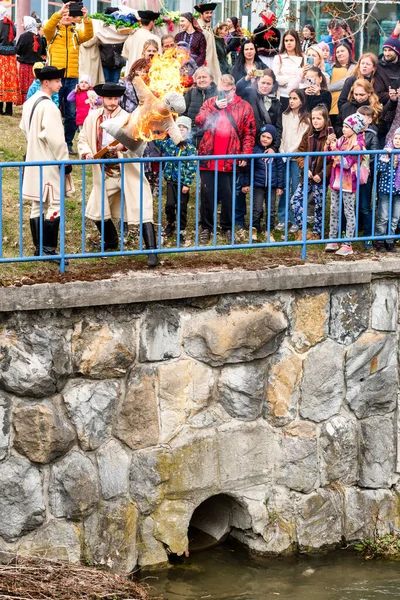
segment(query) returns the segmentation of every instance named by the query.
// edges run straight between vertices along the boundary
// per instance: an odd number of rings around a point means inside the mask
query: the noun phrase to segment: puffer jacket
[[[281,157],[275,157],[271,154],[267,154],[264,158],[260,158],[254,159],[254,186],[256,187],[265,188],[269,186],[273,188],[283,189],[285,183],[284,168],[284,164]],[[250,175],[249,164],[248,167],[244,173],[239,175],[239,182],[242,187],[250,185]],[[260,144],[256,144],[253,151],[254,154],[263,154],[267,150]]]
[[[189,117],[192,121],[192,139],[197,148],[203,135],[203,131],[197,128],[195,121],[196,118],[199,113],[201,107],[206,100],[217,95],[217,86],[213,81],[208,88],[204,89],[196,87],[191,88],[185,95],[186,109],[184,115]]]
[[[78,78],[79,64],[79,45],[91,39],[94,34],[93,25],[91,20],[83,21],[83,29],[78,29],[74,23],[69,26],[60,25],[59,22],[62,18],[57,11],[50,18],[44,26],[44,34],[48,44],[49,64],[60,69],[65,68],[64,78]]]
[[[219,114],[223,111],[230,115],[230,119],[235,123],[235,128],[231,125],[229,142],[226,155],[251,154],[255,143],[256,128],[253,110],[250,104],[239,97],[236,94],[226,108],[219,110],[216,105],[216,98],[211,98],[205,101],[201,108],[199,113],[196,118],[196,125],[204,130],[204,134],[199,149],[199,155],[208,156],[212,156],[214,152],[215,134],[218,128],[218,120]],[[230,173],[233,169],[233,160],[227,158],[224,162],[222,170]],[[202,161],[201,168],[206,170],[212,167],[212,161]]]

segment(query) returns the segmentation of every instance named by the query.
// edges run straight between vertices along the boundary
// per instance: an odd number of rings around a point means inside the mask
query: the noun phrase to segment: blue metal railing
[[[60,271],[64,272],[66,259],[95,258],[106,256],[130,256],[159,253],[199,252],[221,250],[300,246],[302,259],[306,259],[307,247],[318,244],[381,240],[389,238],[397,240],[400,236],[390,234],[390,224],[392,219],[395,160],[400,151],[387,152],[379,150],[358,152],[286,153],[277,153],[267,157],[284,158],[284,170],[283,202],[285,211],[284,226],[280,239],[274,239],[274,224],[271,218],[271,211],[274,201],[274,192],[269,184],[264,205],[265,239],[253,241],[254,175],[254,161],[267,155],[257,155],[152,157],[117,160],[121,167],[121,198],[126,190],[126,179],[125,164],[130,163],[139,163],[140,181],[136,197],[125,201],[139,202],[139,237],[136,248],[128,250],[124,237],[125,204],[121,202],[118,250],[104,251],[104,231],[105,197],[104,181],[107,164],[115,164],[116,160],[83,160],[48,162],[20,162],[0,163],[0,263],[31,261],[60,261]],[[75,233],[80,240],[80,251],[72,252],[65,239],[68,228],[64,185],[60,185],[60,221],[59,254],[49,255],[43,253],[43,221],[40,219],[40,231],[39,256],[34,256],[31,242],[24,248],[24,231],[29,231],[28,218],[24,213],[24,206],[30,207],[30,201],[23,199],[22,191],[23,179],[23,168],[34,167],[39,168],[39,183],[40,215],[46,216],[46,203],[43,197],[44,166],[59,165],[61,183],[65,178],[65,164],[72,164],[74,172],[74,180],[82,182],[80,222],[80,232]],[[346,238],[341,232],[344,223],[343,188],[339,194],[338,237],[329,238],[325,233],[325,222],[329,213],[329,184],[326,174],[332,155],[340,157],[340,175],[343,180],[344,156],[357,156],[357,168],[360,172],[362,156],[369,155],[371,163],[371,194],[372,228],[371,235],[359,235],[360,197],[360,187],[357,186],[355,204],[355,225],[354,236]],[[88,185],[87,168],[95,164],[100,166],[102,175],[100,251],[90,250],[86,241],[87,223],[85,216],[85,204],[92,187]],[[143,242],[143,194],[145,167],[148,163],[159,163],[159,187],[158,198],[154,200],[154,223],[156,230],[156,249],[145,249]],[[4,249],[3,231],[5,203],[13,202],[4,191],[4,171],[11,169],[17,171],[15,190],[19,189],[18,220],[18,256]],[[163,237],[163,228],[166,224],[162,183],[166,162],[178,162],[178,188],[176,228],[176,245]],[[214,160],[213,228],[211,232],[211,244],[200,245],[201,171],[201,161]],[[322,158],[323,164],[321,187],[322,199],[322,231],[319,239],[307,239],[308,219],[312,210],[309,206],[310,183],[307,176],[309,168],[318,157]],[[197,165],[189,206],[194,207],[194,216],[189,237],[193,237],[193,243],[181,244],[179,233],[181,201],[182,162],[195,161]],[[297,156],[304,159],[303,182],[303,208],[300,233],[294,240],[289,231],[289,211],[292,192],[290,188],[290,164]],[[232,192],[229,200],[231,225],[228,236],[222,242],[218,235],[218,179],[223,171],[217,169],[228,158],[232,163]],[[388,225],[384,235],[376,235],[378,164],[379,157],[386,154],[391,164]],[[250,190],[247,200],[248,225],[244,239],[239,240],[235,231],[236,195],[236,181],[239,171],[237,162],[247,160]],[[269,161],[267,169],[267,180],[271,183],[273,163]],[[77,192],[73,200],[78,201]]]

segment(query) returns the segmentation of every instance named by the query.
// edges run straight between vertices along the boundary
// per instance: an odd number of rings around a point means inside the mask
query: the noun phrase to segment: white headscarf
[[[8,16],[8,12],[7,9],[1,6],[0,7],[0,21],[3,21],[4,17]]]
[[[35,19],[33,17],[29,16],[25,16],[23,17],[23,21],[24,31],[26,32],[30,31],[34,34],[37,34],[37,23]]]

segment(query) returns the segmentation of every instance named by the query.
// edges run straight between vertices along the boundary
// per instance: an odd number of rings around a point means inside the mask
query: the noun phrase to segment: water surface
[[[272,558],[249,556],[246,550],[240,547],[225,544],[211,550],[193,555],[180,564],[170,565],[167,569],[143,573],[141,578],[154,588],[154,594],[162,594],[166,600],[343,600],[400,600],[400,562],[385,560],[365,560],[358,555],[345,550],[339,550],[325,555]]]

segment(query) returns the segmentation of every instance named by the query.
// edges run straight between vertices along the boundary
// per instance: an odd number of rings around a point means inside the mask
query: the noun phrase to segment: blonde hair
[[[156,50],[157,53],[159,53],[159,49],[158,45],[156,41],[152,39],[149,39],[144,42],[142,52],[142,57],[146,56],[145,55],[145,51],[151,46],[153,46]]]
[[[318,66],[323,73],[326,71],[325,64],[323,57],[322,50],[318,45],[314,44],[314,45],[309,46],[305,54],[306,57],[309,56],[309,51],[312,50],[317,54],[320,59],[320,61],[319,65],[314,66]]]
[[[223,74],[219,79],[219,83],[223,83],[236,87],[236,83],[234,78],[232,75],[228,74]]]
[[[369,104],[373,110],[374,114],[373,119],[376,123],[377,122],[382,111],[382,106],[380,102],[378,97],[375,92],[372,83],[365,79],[357,79],[352,86],[348,98],[348,102],[354,100],[354,91],[356,87],[362,87],[369,96]]]
[[[219,36],[221,30],[225,27],[228,29],[228,27],[227,23],[223,22],[220,22],[214,27],[213,32],[215,36]]]

